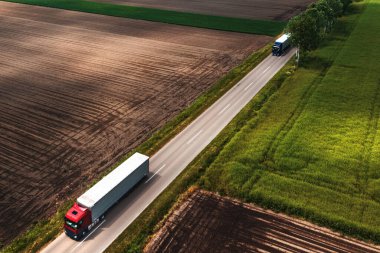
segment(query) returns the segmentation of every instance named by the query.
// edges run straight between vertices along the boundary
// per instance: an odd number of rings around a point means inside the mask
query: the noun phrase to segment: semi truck
[[[149,174],[149,157],[136,152],[128,159],[102,179],[77,199],[73,206],[69,209],[64,218],[64,228],[66,235],[75,240],[79,240],[99,222],[104,219],[106,212],[145,177]]]
[[[284,34],[279,38],[277,39],[272,47],[272,55],[275,56],[281,56],[290,46],[290,34]]]

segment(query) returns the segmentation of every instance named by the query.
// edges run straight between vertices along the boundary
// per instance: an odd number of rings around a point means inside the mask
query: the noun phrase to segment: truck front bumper
[[[80,241],[80,236],[79,234],[75,234],[75,233],[68,229],[65,229],[65,232],[67,236],[73,239],[78,241],[79,239]]]

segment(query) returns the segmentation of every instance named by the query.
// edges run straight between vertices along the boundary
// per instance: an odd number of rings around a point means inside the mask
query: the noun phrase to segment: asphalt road
[[[269,56],[254,69],[236,85],[179,134],[168,143],[150,159],[150,176],[125,198],[116,205],[106,216],[105,220],[95,229],[91,231],[83,241],[77,242],[69,238],[63,233],[55,240],[46,247],[42,252],[46,253],[50,252],[54,253],[61,252],[67,253],[74,252],[78,253],[99,252],[103,252],[113,241],[121,233],[129,226],[133,221],[186,167],[217,135],[259,91],[285,64],[294,54],[295,49],[289,51],[286,55],[279,57]]]

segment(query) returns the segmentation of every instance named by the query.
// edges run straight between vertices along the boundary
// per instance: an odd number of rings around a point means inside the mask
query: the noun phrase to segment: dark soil
[[[152,238],[144,250],[145,253],[162,252],[188,253],[235,252],[295,252],[299,253],[334,252],[371,253],[380,252],[380,247],[344,237],[325,228],[319,227],[304,221],[298,220],[285,215],[266,210],[228,198],[223,198],[216,194],[197,190],[173,211],[164,222],[162,227]]]
[[[0,244],[8,242],[34,222],[53,213],[63,200],[81,195],[91,181],[125,154],[148,138],[152,133],[176,115],[224,74],[254,51],[270,41],[270,37],[216,31],[111,17],[10,3],[0,1],[0,213]]]

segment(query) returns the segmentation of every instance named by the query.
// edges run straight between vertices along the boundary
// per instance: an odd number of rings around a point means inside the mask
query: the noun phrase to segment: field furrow
[[[327,229],[277,213],[266,210],[231,199],[221,197],[213,193],[196,190],[173,211],[169,215],[144,249],[144,252],[269,252],[293,252],[312,253],[339,252],[372,253],[379,252],[379,247],[341,236]]]
[[[8,218],[0,220],[0,235],[1,243],[8,241],[27,228],[29,224],[52,213],[60,201],[80,195],[91,181],[125,154],[148,138],[155,131],[188,105],[218,79],[255,50],[270,41],[271,37],[199,29],[89,14],[0,2],[1,15],[0,24],[0,63],[0,216]]]

